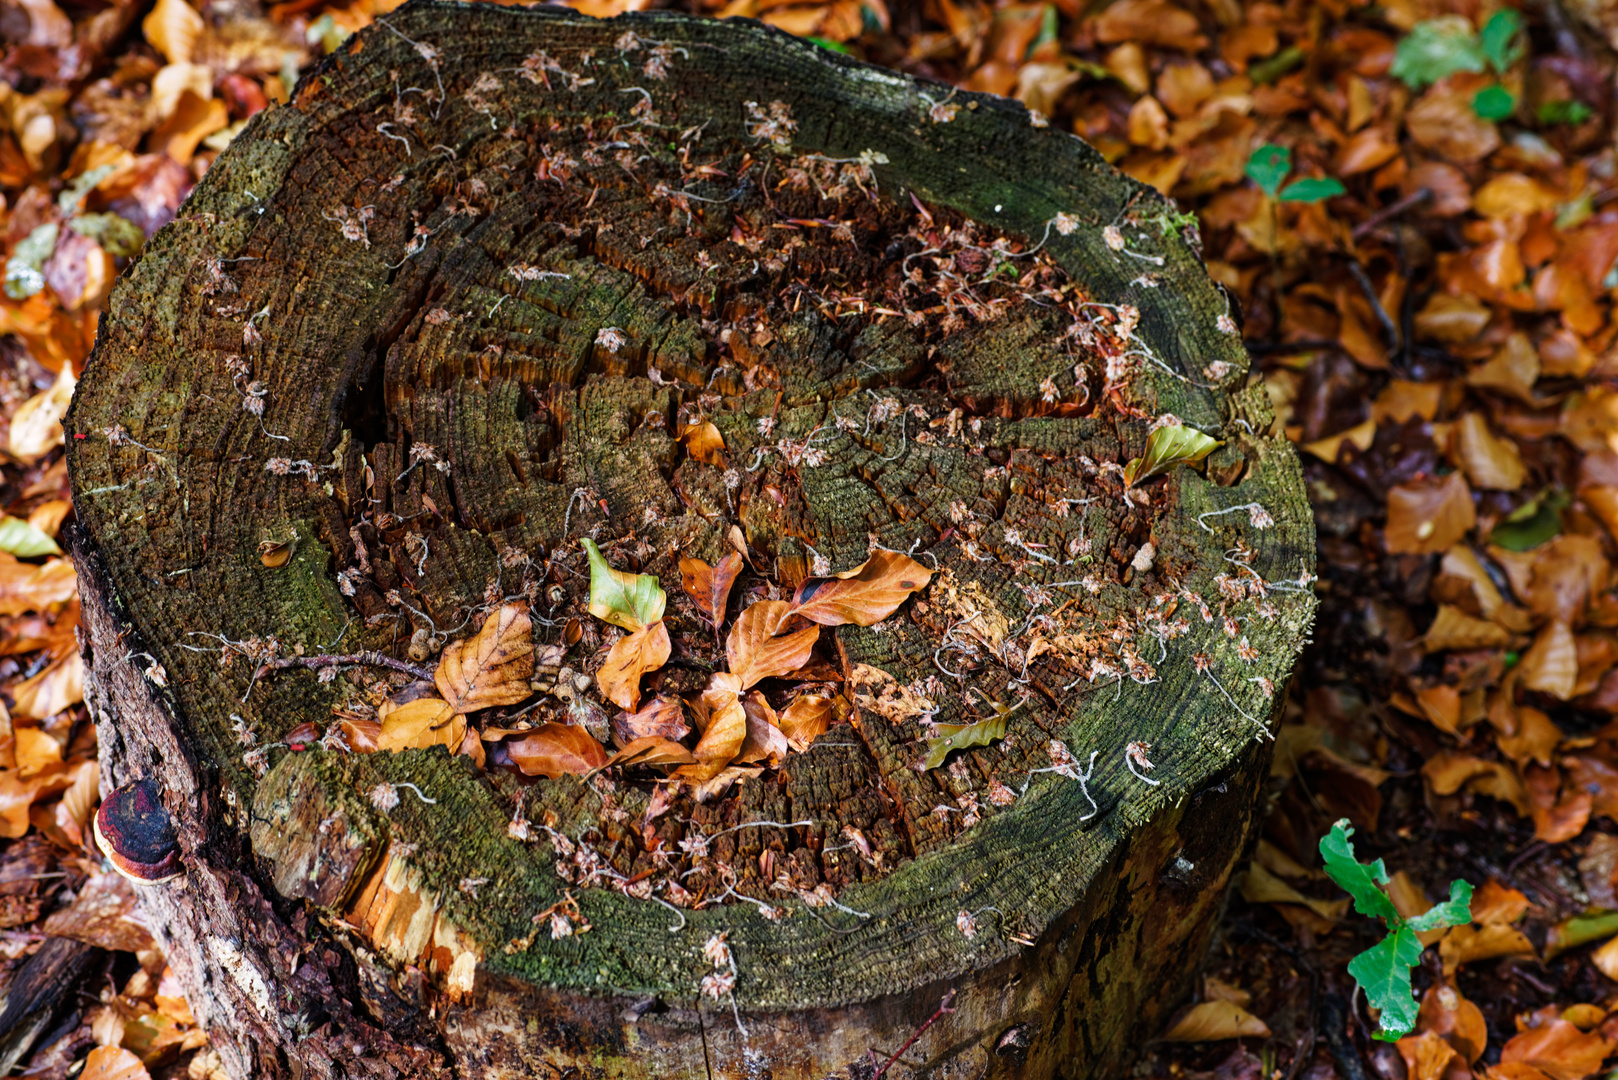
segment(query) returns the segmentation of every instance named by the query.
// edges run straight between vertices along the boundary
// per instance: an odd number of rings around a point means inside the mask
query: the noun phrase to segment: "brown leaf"
[[[718,468],[725,468],[727,463],[724,453],[725,445],[719,429],[711,422],[706,421],[699,423],[687,425],[680,434],[680,441],[685,444],[688,454],[697,461]]]
[[[800,694],[779,716],[778,724],[792,749],[801,752],[808,750],[815,740],[828,729],[835,715],[834,698],[826,695],[810,694]]]
[[[1389,552],[1423,554],[1444,551],[1461,539],[1476,522],[1476,513],[1466,481],[1458,471],[1435,483],[1412,482],[1389,489],[1387,500],[1386,544]]]
[[[377,750],[395,752],[407,749],[422,749],[443,744],[455,752],[461,745],[468,726],[463,715],[457,714],[449,702],[435,697],[425,697],[387,709],[382,715],[380,732],[376,741]]]
[[[1527,913],[1530,903],[1527,896],[1521,891],[1504,886],[1491,877],[1475,891],[1470,906],[1472,921],[1485,925],[1508,925],[1519,920]]]
[[[1442,752],[1432,756],[1422,767],[1422,773],[1436,795],[1451,795],[1465,785],[1470,789],[1510,802],[1521,816],[1529,814],[1529,801],[1521,783],[1509,767],[1502,763],[1460,753]]]
[[[683,589],[690,596],[706,619],[717,628],[724,620],[730,592],[744,564],[741,555],[733,551],[725,555],[715,567],[698,558],[682,557],[679,562]]]
[[[1562,731],[1547,714],[1538,709],[1527,706],[1517,706],[1512,711],[1514,726],[1511,731],[1501,730],[1496,737],[1496,745],[1503,754],[1519,766],[1531,760],[1543,766],[1550,766],[1554,752],[1562,738]],[[1494,722],[1496,711],[1491,707],[1490,718]]]
[[[1487,1045],[1487,1029],[1481,1010],[1454,987],[1440,982],[1429,988],[1423,998],[1418,1015],[1418,1030],[1439,1035],[1469,1064],[1475,1063],[1482,1055]]]
[[[696,783],[692,789],[695,800],[700,804],[705,804],[722,795],[733,785],[755,778],[763,772],[762,767],[731,766],[722,769],[714,776]],[[684,773],[687,768],[697,768],[691,765],[676,771],[676,776]]]
[[[35,800],[45,798],[66,788],[70,782],[67,772],[60,766],[48,768],[29,778],[21,777],[18,770],[0,770],[0,838],[15,839],[22,837],[29,827],[29,808]]]
[[[130,1051],[118,1046],[96,1046],[87,1056],[84,1067],[78,1076],[78,1080],[151,1080],[150,1075],[140,1058]]]
[[[1307,896],[1269,871],[1263,864],[1255,861],[1249,864],[1248,872],[1242,887],[1242,898],[1251,903],[1263,903],[1300,905],[1308,909],[1321,918],[1335,922],[1341,919],[1348,909],[1349,900],[1345,897],[1328,901]]]
[[[1270,1036],[1270,1030],[1264,1022],[1229,1000],[1212,1000],[1193,1005],[1181,1015],[1160,1038],[1167,1042],[1202,1042],[1244,1037],[1264,1038]]]
[[[799,669],[809,660],[819,635],[820,626],[813,624],[800,631],[777,636],[789,621],[792,606],[784,601],[757,601],[743,611],[734,624],[726,641],[726,654],[731,672],[738,676],[742,690],[751,687],[764,678],[781,677]]]
[[[697,719],[702,735],[694,751],[698,763],[680,768],[675,774],[688,780],[706,781],[714,778],[732,762],[746,740],[748,731],[747,719],[740,698],[740,682],[737,676],[727,673],[716,673],[698,702]]]
[[[1552,1019],[1518,1034],[1508,1041],[1502,1049],[1501,1064],[1520,1063],[1539,1069],[1554,1080],[1579,1080],[1599,1070],[1613,1047],[1596,1032],[1582,1033],[1575,1025],[1560,1019]]]
[[[1455,455],[1458,463],[1476,488],[1509,491],[1520,488],[1527,474],[1518,446],[1510,440],[1494,435],[1482,413],[1475,410],[1462,417],[1453,430]]]
[[[506,604],[488,617],[477,634],[471,638],[445,646],[434,677],[438,690],[459,714],[490,707],[515,704],[532,695],[529,681],[534,669],[530,619],[524,604]]]
[[[15,745],[15,765],[21,778],[28,779],[63,762],[61,743],[41,729],[33,727],[19,727],[14,731]]]
[[[1562,843],[1575,837],[1583,830],[1591,815],[1594,801],[1591,790],[1581,785],[1576,777],[1570,777],[1572,781],[1563,792],[1559,770],[1529,765],[1523,769],[1523,787],[1530,802],[1536,838],[1547,843]]]
[[[609,763],[610,759],[604,748],[582,727],[547,721],[518,738],[509,739],[502,744],[512,760],[524,775],[533,776],[540,775],[553,779],[566,775],[582,776]]]
[[[1558,621],[1547,625],[1539,634],[1532,645],[1523,655],[1518,668],[1519,685],[1526,689],[1542,691],[1564,701],[1572,697],[1578,677],[1578,665],[1577,644],[1571,629],[1566,623]]]
[[[759,692],[754,691],[745,695],[742,700],[744,714],[747,724],[747,737],[734,759],[736,764],[750,764],[765,761],[772,766],[777,765],[791,751],[788,741],[777,725],[777,717],[773,709]]]
[[[1408,1080],[1440,1080],[1450,1063],[1457,1055],[1455,1050],[1446,1040],[1430,1031],[1397,1039],[1396,1046],[1405,1062]]]
[[[15,702],[13,711],[16,715],[43,720],[82,701],[84,692],[84,667],[81,655],[76,648],[65,656],[56,660],[32,677],[17,685],[13,691]]]
[[[76,383],[71,365],[64,365],[52,387],[30,398],[16,409],[9,431],[9,449],[12,456],[30,464],[64,442],[64,433],[60,422],[71,400]]]
[[[626,711],[632,712],[638,707],[640,692],[639,686],[642,676],[663,666],[671,654],[671,643],[665,623],[661,619],[651,625],[619,639],[613,644],[605,661],[596,676],[605,697]]]
[[[683,704],[679,697],[657,696],[650,700],[637,712],[621,712],[612,720],[612,736],[615,743],[625,746],[637,740],[652,736],[673,740],[683,739],[691,729],[685,717]]]
[[[1493,924],[1484,927],[1460,926],[1451,928],[1440,942],[1438,947],[1446,973],[1451,973],[1461,964],[1507,956],[1535,954],[1532,943],[1519,931],[1509,926]]]
[[[607,763],[613,766],[652,765],[682,765],[694,763],[696,759],[692,752],[679,743],[664,737],[653,735],[636,739],[623,746]]]
[[[861,567],[829,578],[810,578],[800,584],[793,598],[791,611],[821,625],[832,626],[850,624],[870,626],[890,616],[908,596],[926,587],[932,575],[923,565],[902,554],[884,549],[876,551]]]
[[[1503,626],[1469,615],[1454,605],[1440,604],[1435,618],[1422,640],[1423,650],[1429,653],[1451,650],[1465,650],[1502,648],[1510,642],[1510,634]]]
[[[137,914],[138,899],[133,882],[110,869],[105,873],[92,874],[86,881],[71,904],[52,913],[40,928],[45,934],[68,938],[113,951],[140,952],[152,949],[156,944],[151,932]]]
[[[1494,123],[1478,116],[1473,105],[1474,95],[1488,83],[1479,76],[1458,75],[1445,79],[1426,92],[1405,115],[1406,130],[1416,143],[1453,162],[1469,164],[1487,156],[1500,145],[1499,133]]]
[[[1501,392],[1529,405],[1535,404],[1534,386],[1540,375],[1541,365],[1538,352],[1525,334],[1515,331],[1506,339],[1505,343],[1491,359],[1468,373],[1466,380],[1469,385]]]
[[[170,62],[190,62],[198,38],[204,33],[205,23],[201,15],[184,0],[160,0],[142,22],[142,29],[147,41]]]
[[[1120,0],[1105,8],[1094,20],[1094,32],[1099,41],[1110,44],[1120,42],[1159,45],[1191,53],[1198,53],[1208,45],[1208,39],[1201,34],[1197,18],[1191,13],[1164,0]]]
[[[51,559],[40,565],[18,562],[13,556],[0,554],[0,615],[13,615],[31,611],[44,611],[54,605],[62,604],[77,598],[77,577],[71,561],[65,558]]]

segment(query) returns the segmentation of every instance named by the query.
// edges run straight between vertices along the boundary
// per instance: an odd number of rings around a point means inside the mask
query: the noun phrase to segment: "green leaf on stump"
[[[1143,456],[1132,460],[1124,467],[1125,487],[1131,487],[1178,464],[1196,464],[1224,443],[1183,424],[1160,426],[1149,435]]]
[[[655,575],[629,573],[611,568],[594,541],[584,537],[579,542],[589,556],[591,571],[589,610],[595,617],[634,633],[662,619],[666,604],[666,595]]]

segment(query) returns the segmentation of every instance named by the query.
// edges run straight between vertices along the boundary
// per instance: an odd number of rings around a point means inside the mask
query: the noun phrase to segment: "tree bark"
[[[1313,528],[1296,460],[1247,375],[1236,322],[1171,205],[1012,102],[921,84],[748,23],[644,15],[599,23],[567,12],[413,3],[386,17],[301,82],[292,105],[256,117],[119,284],[67,423],[90,680],[108,784],[158,776],[180,832],[188,874],[148,893],[159,935],[234,1076],[344,1076],[869,1077],[952,997],[888,1075],[1086,1078],[1115,1072],[1188,989],[1231,871],[1248,841],[1281,694],[1312,616]],[[557,663],[587,673],[599,662],[581,535],[668,587],[675,658],[652,682],[666,694],[693,690],[720,660],[713,634],[676,590],[680,554],[716,559],[742,540],[755,593],[856,566],[877,546],[911,553],[937,569],[930,586],[877,627],[835,627],[809,676],[846,695],[850,711],[808,749],[701,803],[688,791],[659,814],[648,771],[533,781],[443,749],[350,754],[339,737],[430,640],[463,639],[503,600],[527,598],[538,648],[565,645],[573,617],[586,640]],[[1198,471],[1180,464],[1126,487],[1122,471],[1174,420],[1224,441]],[[1006,737],[920,769],[931,723],[966,723],[1009,709]],[[539,712],[592,725],[607,718],[598,699],[551,669],[536,679]],[[393,663],[271,670],[265,659],[367,652]],[[726,972],[709,943],[722,934],[735,961],[733,990],[705,978]],[[333,736],[299,753],[284,736],[309,721]],[[712,422],[724,449],[697,448],[686,428]],[[520,722],[492,709],[474,727]]]

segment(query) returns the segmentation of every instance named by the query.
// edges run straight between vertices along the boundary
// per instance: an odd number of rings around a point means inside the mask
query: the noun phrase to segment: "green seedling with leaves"
[[[1471,885],[1463,880],[1451,881],[1449,899],[1411,920],[1400,915],[1382,886],[1390,881],[1382,859],[1366,864],[1357,861],[1349,838],[1353,832],[1346,819],[1340,819],[1318,845],[1329,877],[1353,898],[1356,912],[1384,920],[1389,932],[1382,941],[1351,959],[1347,969],[1366,994],[1369,1004],[1378,1011],[1379,1030],[1374,1035],[1379,1040],[1394,1041],[1413,1030],[1418,1011],[1411,984],[1411,970],[1420,960],[1423,950],[1418,933],[1470,923]]]
[[[1417,91],[1459,72],[1479,73],[1489,69],[1502,76],[1526,53],[1522,38],[1522,15],[1509,7],[1495,12],[1478,32],[1464,16],[1448,15],[1417,23],[1398,44],[1390,73]],[[1502,120],[1514,113],[1517,104],[1514,95],[1502,85],[1495,84],[1478,91],[1473,100],[1473,110],[1481,119]]]
[[[1334,178],[1302,178],[1283,188],[1281,186],[1292,166],[1290,149],[1266,143],[1253,152],[1245,168],[1245,174],[1257,184],[1270,199],[1285,202],[1316,203],[1344,193],[1343,184]]]

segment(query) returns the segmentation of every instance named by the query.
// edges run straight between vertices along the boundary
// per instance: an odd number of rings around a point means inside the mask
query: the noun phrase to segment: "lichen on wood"
[[[95,565],[94,663],[108,704],[150,694],[131,730],[167,724],[215,808],[173,807],[195,827],[191,858],[215,868],[245,837],[258,861],[252,880],[309,908],[346,951],[376,1030],[423,1032],[441,1014],[448,1061],[622,1063],[640,1053],[645,1076],[694,1061],[767,1060],[778,1076],[828,1074],[911,1022],[906,1010],[945,983],[961,989],[950,1054],[991,1054],[1016,1017],[1038,1017],[1039,1036],[1011,1044],[1038,1074],[1099,1068],[1160,1005],[1089,1017],[1062,1003],[1137,950],[1129,987],[1182,979],[1223,877],[1245,839],[1265,733],[1311,615],[1312,528],[1295,461],[1252,389],[1232,314],[1156,194],[1115,174],[1076,139],[1032,127],[1020,105],[933,90],[763,30],[662,17],[597,23],[564,14],[412,4],[382,21],[301,83],[293,105],[258,117],[120,284],[68,424],[83,563]],[[811,683],[845,710],[823,736],[709,797],[655,786],[649,769],[535,781],[447,749],[355,755],[344,728],[412,679],[412,653],[465,641],[502,604],[526,603],[537,655],[563,658],[536,678],[533,702],[472,712],[473,730],[572,721],[606,730],[610,706],[587,680],[611,641],[589,610],[587,536],[612,563],[662,580],[674,661],[648,678],[650,693],[692,693],[726,660],[711,619],[677,588],[680,558],[746,553],[738,597],[785,599],[807,577],[849,570],[884,548],[937,567],[926,588],[877,625],[828,628],[803,678],[758,687],[777,710]],[[1157,428],[1179,424],[1225,441],[1202,466],[1125,480]],[[1006,728],[921,769],[934,729],[997,717]],[[781,1021],[830,1009],[844,1027],[798,1047]],[[166,685],[145,688],[126,671],[131,644],[161,663]],[[393,668],[280,662],[369,652],[394,658]],[[700,946],[723,933],[736,967],[728,987]],[[167,768],[115,737],[115,772]],[[277,744],[312,720],[328,737],[301,754]],[[543,1006],[556,1028],[506,1027],[509,1011]],[[1150,908],[1179,915],[1161,942],[1144,938]],[[1229,823],[1188,821],[1188,806],[1219,804]],[[995,988],[1024,969],[1039,971],[1009,1000]]]

